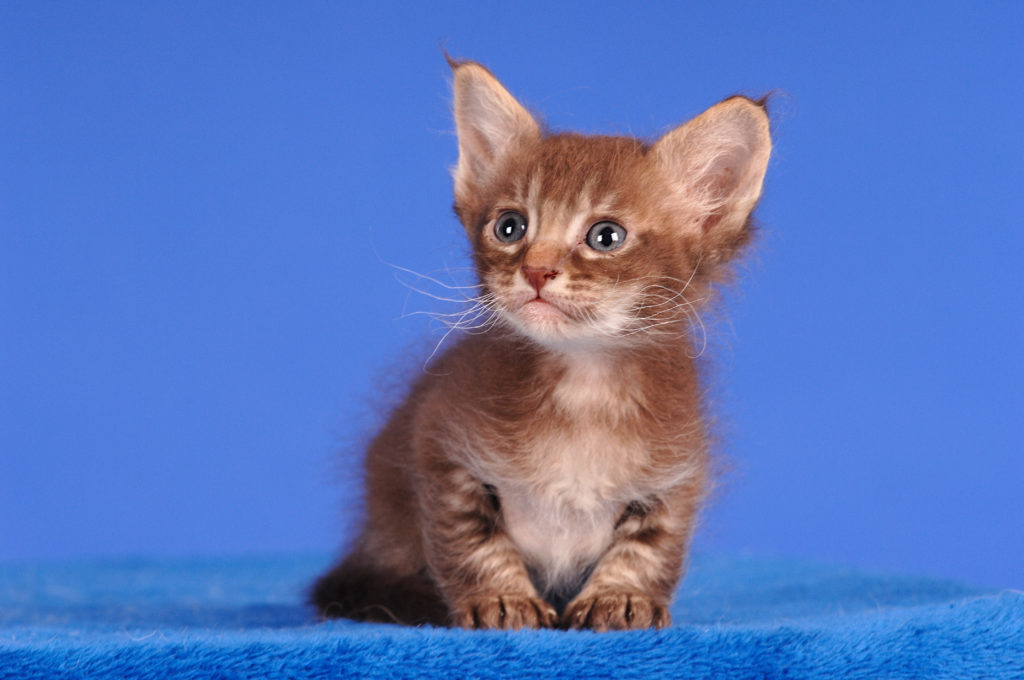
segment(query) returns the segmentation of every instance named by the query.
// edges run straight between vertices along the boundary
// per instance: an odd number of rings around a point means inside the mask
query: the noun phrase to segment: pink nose
[[[522,272],[529,283],[539,294],[541,290],[548,281],[555,278],[560,272],[549,267],[543,266],[528,266],[524,264],[522,267]]]

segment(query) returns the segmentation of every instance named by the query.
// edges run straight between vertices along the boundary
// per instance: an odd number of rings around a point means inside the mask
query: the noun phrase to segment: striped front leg
[[[566,607],[561,620],[562,627],[577,629],[588,628],[600,631],[667,627],[671,621],[668,606],[680,577],[694,521],[697,499],[693,489],[678,489],[675,493],[650,505],[631,503],[618,521],[612,545],[599,561],[583,589]]]
[[[433,575],[448,605],[452,625],[466,628],[489,629],[508,629],[554,627],[557,622],[557,613],[551,605],[539,597],[516,546],[499,525],[500,503],[493,491],[462,468],[448,462],[433,465],[426,473],[426,483],[421,486],[420,502],[423,519],[426,557]]]

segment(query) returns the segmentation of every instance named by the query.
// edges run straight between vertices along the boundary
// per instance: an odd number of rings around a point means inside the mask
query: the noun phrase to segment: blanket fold
[[[603,634],[556,631],[481,632],[334,621],[319,624],[303,601],[303,590],[328,561],[322,555],[217,559],[139,559],[37,564],[0,564],[0,678],[86,677],[93,678],[305,678],[356,676],[374,678],[466,677],[715,678],[792,677],[823,678],[1024,677],[1024,593],[988,590],[922,577],[880,574],[792,561],[697,555],[672,607],[674,623],[669,630]]]

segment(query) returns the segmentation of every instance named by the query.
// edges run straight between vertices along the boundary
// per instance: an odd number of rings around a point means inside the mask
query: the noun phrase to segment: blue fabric
[[[558,631],[478,632],[346,622],[317,623],[302,602],[302,590],[328,562],[321,557],[178,560],[132,560],[54,564],[0,565],[0,678],[86,677],[93,678],[281,678],[358,676],[376,678],[511,677],[611,678],[766,677],[860,678],[1024,677],[1024,593],[977,589],[943,581],[765,559],[696,556],[673,607],[674,625],[670,630],[602,634]]]

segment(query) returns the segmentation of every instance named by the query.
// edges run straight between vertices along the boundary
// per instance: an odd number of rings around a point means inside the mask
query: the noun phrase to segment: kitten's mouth
[[[571,299],[562,299],[559,294],[545,291],[543,295],[522,291],[514,301],[510,300],[508,319],[513,326],[532,339],[544,343],[553,342],[558,343],[578,337],[586,330],[581,324]]]
[[[563,298],[558,292],[543,296],[539,295],[531,297],[524,290],[521,297],[512,305],[507,318],[514,327],[533,340],[554,347],[567,347],[566,343],[582,341],[588,342],[602,334],[601,318],[578,306],[580,301],[567,296]]]
[[[539,320],[564,320],[568,317],[556,304],[549,300],[538,296],[524,303],[519,311],[527,318]]]

